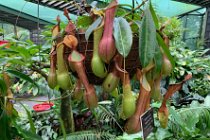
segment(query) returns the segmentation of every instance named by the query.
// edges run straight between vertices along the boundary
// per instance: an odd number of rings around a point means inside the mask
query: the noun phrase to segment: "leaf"
[[[92,1],[90,5],[92,8],[96,8],[96,7],[98,3],[97,1],[93,1],[93,3]]]
[[[154,63],[155,61],[155,73],[158,73],[158,75],[161,71],[162,67],[162,63],[163,59],[162,58],[162,54],[160,50],[160,47],[158,46],[158,42],[155,48]]]
[[[210,94],[208,95],[207,95],[204,101],[204,106],[209,107],[210,107]]]
[[[34,79],[32,79],[28,76],[20,72],[15,70],[7,69],[6,72],[11,74],[26,81],[29,82],[34,85],[39,89],[38,85],[32,80]]]
[[[139,31],[139,56],[142,67],[144,68],[151,62],[154,57],[155,50],[156,44],[156,31],[154,22],[152,18],[152,16],[150,12],[149,8],[147,8],[144,13],[145,14],[142,21],[141,27]]]
[[[155,25],[156,29],[159,29],[159,23],[158,18],[153,7],[151,1],[149,6],[152,17]]]
[[[15,120],[13,121],[12,122],[12,123],[17,130],[25,140],[42,140],[42,139],[39,135],[35,134],[30,131],[25,130],[22,128],[21,127],[21,126],[17,124]]]
[[[167,130],[168,129],[158,128],[156,133],[155,134],[156,138],[159,140],[164,140],[165,139],[173,136],[174,135]]]
[[[123,57],[127,57],[131,49],[133,40],[131,28],[129,24],[124,18],[120,17],[114,20],[114,32],[115,44],[118,51]]]
[[[119,136],[115,139],[118,140],[142,140],[142,135],[143,137],[142,131],[137,132],[139,133],[129,134],[128,134],[124,132],[122,136]]]
[[[28,119],[30,124],[30,129],[32,133],[36,134],[36,129],[32,119],[32,117],[30,113],[26,107],[21,103],[20,103],[23,107],[25,110],[27,114]]]
[[[186,128],[186,124],[185,123],[181,117],[174,109],[170,108],[169,107],[169,111],[173,118],[176,123],[179,124],[184,130]]]
[[[7,91],[7,88],[6,84],[2,78],[0,78],[0,96],[2,93],[4,97],[5,96]]]
[[[31,56],[29,52],[26,48],[22,47],[17,47],[17,50],[24,59],[27,59],[31,57]]]
[[[5,140],[11,140],[10,126],[10,122],[5,110],[3,110],[0,115],[0,139]]]
[[[60,123],[62,134],[63,132],[63,140],[66,140],[66,135],[67,137],[66,132],[66,131],[63,120],[62,119],[56,109],[53,109],[55,114],[59,116],[59,118],[58,118]]]
[[[173,69],[175,66],[175,62],[173,58],[170,53],[169,49],[168,48],[164,42],[162,38],[159,34],[158,32],[157,34],[157,38],[159,46],[161,46],[162,50],[163,48],[164,53],[167,57],[172,65]]]
[[[94,30],[99,26],[102,20],[102,17],[100,17],[94,21],[92,25],[91,24],[85,33],[86,42],[87,40],[88,42],[89,37],[93,31]]]
[[[85,131],[80,131],[71,133],[67,135],[66,140],[102,140],[100,139],[109,140],[113,140],[117,137],[116,136],[111,134],[108,132],[103,132],[102,130],[102,132],[95,130],[83,130]],[[58,139],[58,140],[62,140],[65,138],[61,137],[59,138]]]
[[[93,22],[93,20],[90,16],[84,15],[79,17],[78,18],[77,23],[77,27],[80,28],[86,28],[90,26]]]

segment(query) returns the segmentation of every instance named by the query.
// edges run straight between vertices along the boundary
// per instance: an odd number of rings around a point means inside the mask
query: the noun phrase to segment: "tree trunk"
[[[71,96],[69,96],[67,97],[62,99],[61,102],[61,106],[60,110],[61,114],[61,118],[63,122],[65,129],[66,133],[74,132],[75,130],[74,120],[73,115],[71,104]],[[61,95],[62,97],[67,95],[68,93],[68,91],[60,89]]]

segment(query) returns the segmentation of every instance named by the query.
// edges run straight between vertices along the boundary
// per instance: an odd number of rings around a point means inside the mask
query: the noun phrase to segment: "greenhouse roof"
[[[55,19],[57,15],[60,15],[62,21],[68,20],[64,17],[63,13],[62,8],[66,8],[67,5],[69,9],[76,12],[75,8],[71,6],[71,2],[65,3],[57,0],[57,3],[55,0],[39,0],[40,4],[43,4],[41,5],[36,4],[37,0],[31,0],[35,2],[35,3],[30,2],[23,0],[0,0],[0,15],[5,14],[9,14],[5,16],[0,16],[1,20],[5,21],[9,20],[6,18],[10,18],[11,13],[13,17],[14,18],[7,22],[13,21],[13,22],[18,18],[16,17],[20,17],[19,20],[25,20],[29,20],[34,22],[35,23],[39,21],[40,23],[40,24],[44,24],[55,23]],[[152,0],[152,2],[157,12],[160,16],[166,16],[168,17],[177,16],[187,12],[195,10],[200,8],[199,6],[191,5],[178,2],[170,0]],[[118,0],[120,4],[130,4],[131,6],[132,0]],[[77,18],[74,14],[70,14],[70,16],[73,20]],[[44,6],[43,2],[47,2],[45,1],[49,1],[52,3],[50,4],[48,3]],[[137,1],[135,2],[140,4],[143,0],[135,0]],[[100,2],[104,2],[108,0],[106,0],[96,0]],[[25,24],[29,26],[30,24],[26,23]],[[62,7],[59,6],[64,5],[66,5]],[[40,17],[38,21],[37,17]],[[39,16],[38,15],[38,10],[39,12]],[[137,4],[134,5],[137,6]]]
[[[43,6],[38,6],[37,4],[33,3],[23,0],[0,0],[0,20],[12,23],[16,23],[15,22],[18,16],[18,20],[17,25],[21,26],[21,22],[23,24],[22,27],[24,26],[25,28],[29,29],[34,28],[34,25],[36,25],[38,21],[40,22],[40,25],[52,24],[55,23],[55,19],[57,15],[60,15],[61,20],[63,21],[67,21],[67,20],[63,14],[63,11],[58,10],[51,8]],[[76,19],[76,16],[71,14],[70,15],[72,19]],[[38,8],[39,10],[39,20],[38,19]]]
[[[205,7],[210,7],[210,0],[175,0],[173,1],[177,1],[185,3],[199,5]]]

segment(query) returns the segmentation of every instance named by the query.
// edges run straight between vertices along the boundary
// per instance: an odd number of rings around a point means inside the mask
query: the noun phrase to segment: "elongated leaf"
[[[129,23],[123,18],[121,17],[117,18],[116,18],[114,22],[114,32],[115,44],[118,51],[123,57],[127,57],[131,49],[133,40],[132,33]]]
[[[158,74],[161,72],[162,66],[162,62],[163,58],[162,60],[162,54],[160,50],[160,47],[158,46],[158,42],[155,48],[154,63],[155,61],[155,73],[159,73]]]
[[[162,38],[158,32],[157,35],[157,39],[159,46],[161,46],[164,52],[164,53],[167,57],[171,63],[173,68],[175,67],[175,63],[173,57],[172,57],[168,48],[164,42]]]
[[[89,27],[85,33],[85,36],[87,42],[89,38],[89,37],[93,31],[94,30],[99,26],[102,20],[102,17],[99,17],[98,19],[94,21],[92,25],[90,26]]]
[[[0,139],[5,140],[11,140],[10,126],[10,122],[5,110],[3,110],[0,115]]]
[[[39,135],[35,134],[30,131],[25,130],[22,128],[21,127],[19,124],[18,125],[14,119],[12,122],[13,125],[25,140],[42,140],[42,139]]]
[[[0,50],[1,55],[8,54],[6,55],[11,54],[18,54],[18,52],[10,49],[11,48],[7,49],[2,50],[4,49]]]
[[[173,118],[176,123],[180,125],[180,127],[184,128],[182,129],[186,131],[185,128],[186,128],[186,124],[183,120],[179,114],[178,116],[178,114],[174,109],[170,108],[169,107],[169,111]]]
[[[25,59],[27,59],[31,57],[30,53],[29,52],[25,47],[21,46],[11,46],[10,49],[15,52],[15,51],[19,53],[19,55],[20,55]]]
[[[21,104],[25,110],[27,114],[28,119],[30,124],[30,129],[32,133],[36,134],[36,129],[32,119],[32,117],[28,109],[21,103]]]
[[[0,78],[0,95],[4,94],[3,95],[5,96],[6,94],[7,88],[6,84],[3,79]]]
[[[84,16],[79,16],[77,22],[77,27],[80,28],[87,28],[91,25],[93,21],[91,17],[86,15],[82,15]]]
[[[66,130],[64,124],[64,123],[56,109],[53,109],[55,113],[55,114],[59,116],[59,118],[58,118],[61,126],[61,130],[63,134],[63,140],[66,140],[67,135],[66,134]]]
[[[28,76],[18,71],[9,69],[5,71],[19,78],[27,81],[28,82],[29,82],[34,85],[39,89],[38,85],[32,80],[34,79],[32,79]]]
[[[96,8],[96,5],[99,3],[96,1],[92,1],[94,2],[91,2],[90,6],[93,8]]]
[[[149,8],[150,6],[150,11],[155,25],[156,29],[159,29],[159,23],[158,18],[153,7],[151,2],[150,1],[150,5]]]
[[[33,84],[34,84],[34,81],[28,76],[18,71],[9,69],[5,71],[17,77],[25,80]]]
[[[149,8],[147,8],[144,13],[145,14],[143,18],[142,23],[140,30],[139,45],[139,56],[142,67],[144,68],[151,62],[154,57],[155,50],[156,44],[156,31],[154,22],[151,14]]]
[[[31,57],[31,56],[29,52],[26,48],[22,47],[17,47],[17,50],[24,59],[27,59]]]
[[[132,21],[138,26],[139,30],[141,27],[141,21],[137,20],[136,21]]]

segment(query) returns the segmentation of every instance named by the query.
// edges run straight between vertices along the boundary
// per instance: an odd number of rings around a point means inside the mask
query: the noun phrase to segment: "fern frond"
[[[107,108],[101,105],[99,105],[99,109],[97,113],[98,114],[98,118],[100,121],[102,125],[107,125],[111,127],[112,128],[116,128],[116,126],[120,128],[122,131],[123,133],[123,129],[120,125],[115,117],[113,111],[112,113],[111,109],[107,109]]]
[[[181,109],[174,111],[176,110],[170,110],[170,111],[172,114],[169,124],[169,129],[175,134],[184,135],[182,136],[197,134],[202,134],[207,135],[205,134],[210,133],[210,108],[202,106],[198,107],[182,108]]]
[[[90,130],[86,131],[82,131],[71,133],[67,135],[66,140],[113,140],[117,137],[116,136],[111,134],[108,132],[101,132],[94,130]],[[57,140],[61,140],[64,138],[60,138]]]

